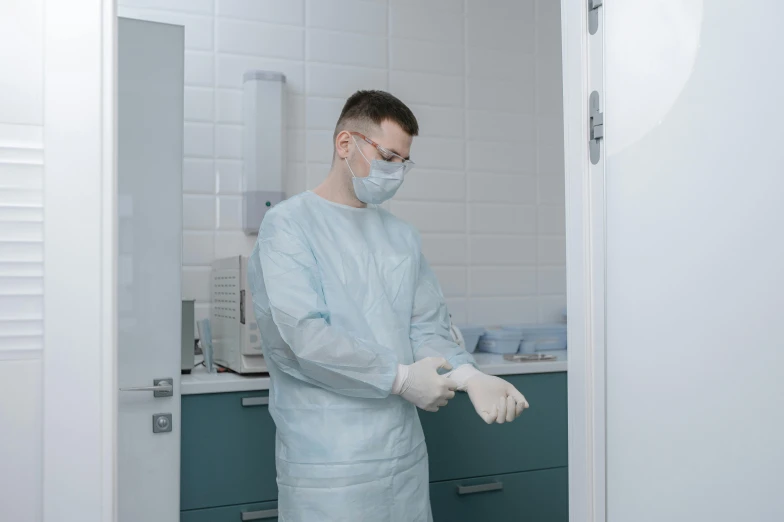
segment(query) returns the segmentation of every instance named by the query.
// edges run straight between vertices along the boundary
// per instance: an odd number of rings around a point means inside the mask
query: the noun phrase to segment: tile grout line
[[[472,262],[471,253],[470,216],[471,212],[469,192],[470,188],[468,161],[468,104],[468,67],[468,45],[467,41],[468,23],[468,0],[463,0],[463,11],[462,15],[463,23],[462,45],[463,51],[463,130],[462,134],[463,142],[463,157],[464,187],[465,221],[464,225],[466,242],[465,247],[466,270],[465,275],[466,281],[464,312],[466,324],[471,322],[470,302],[473,293],[472,288],[473,281],[471,275]]]

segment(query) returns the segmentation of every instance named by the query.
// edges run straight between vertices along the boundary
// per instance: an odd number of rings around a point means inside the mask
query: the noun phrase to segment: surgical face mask
[[[367,204],[380,204],[393,197],[403,182],[407,167],[404,163],[400,163],[377,160],[370,161],[365,157],[356,141],[352,136],[362,157],[370,164],[370,171],[367,177],[355,177],[347,158],[345,160],[353,177],[352,181],[356,197],[361,201]]]

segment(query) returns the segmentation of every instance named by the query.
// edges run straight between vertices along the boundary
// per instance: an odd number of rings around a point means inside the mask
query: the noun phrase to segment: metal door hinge
[[[588,10],[589,32],[592,35],[596,33],[598,29],[599,23],[599,7],[601,7],[603,3],[603,0],[588,0]]]
[[[603,113],[600,109],[600,100],[598,91],[593,91],[590,96],[589,101],[589,143],[590,159],[592,164],[597,164],[600,158],[600,146],[599,141],[603,139]]]

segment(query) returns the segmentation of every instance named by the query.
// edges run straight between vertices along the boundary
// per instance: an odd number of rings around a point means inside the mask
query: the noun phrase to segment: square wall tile
[[[422,239],[422,251],[429,264],[434,265],[442,264],[447,265],[456,265],[465,264],[467,259],[467,236],[463,234],[429,234],[425,233],[421,235]]]
[[[536,295],[537,284],[536,271],[533,267],[498,267],[486,268],[472,268],[470,272],[470,297],[509,296],[532,296]]]
[[[217,193],[221,195],[232,194],[241,194],[242,190],[242,170],[243,166],[240,160],[221,159],[216,162]]]
[[[186,121],[199,122],[207,122],[212,123],[214,116],[214,91],[212,88],[190,87],[185,87],[184,92],[184,116]]]
[[[465,203],[443,203],[401,202],[393,200],[391,206],[392,212],[398,217],[410,223],[423,233],[456,233],[465,231]]]
[[[510,265],[525,266],[535,266],[537,261],[537,241],[535,237],[509,236],[472,235],[469,239],[470,262],[472,266],[506,266]]]
[[[244,20],[254,20],[273,23],[291,25],[304,25],[304,0],[216,0],[217,12],[219,16],[228,17]]]
[[[539,295],[566,294],[566,266],[562,267],[539,267],[537,275],[537,288]]]
[[[561,175],[540,175],[538,178],[539,194],[539,204],[565,206],[565,178]]]
[[[536,141],[537,122],[534,116],[529,114],[495,111],[468,110],[467,115],[467,135],[469,139],[480,141],[501,141],[511,143],[532,143]],[[514,155],[516,151],[514,146],[510,146],[510,152]]]
[[[214,254],[214,232],[210,231],[208,232],[204,231],[200,232],[186,230],[183,233],[182,247],[183,265],[188,266],[209,266],[213,260]]]
[[[218,196],[218,206],[217,215],[218,219],[217,226],[218,230],[242,230],[242,214],[243,202],[241,196]]]
[[[536,233],[536,207],[530,206],[499,204],[487,204],[471,203],[469,207],[469,231],[474,234],[519,234],[532,235]]]
[[[240,231],[217,231],[215,234],[215,259],[237,256],[248,256],[251,254],[257,238],[257,236],[248,236]]]
[[[538,237],[538,261],[539,265],[566,265],[566,242],[564,237]]]
[[[468,201],[473,202],[519,204],[535,205],[537,201],[537,179],[535,175],[521,174],[505,174],[470,172],[468,176]]]
[[[557,146],[562,148],[564,140],[563,115],[556,116],[539,116],[536,121],[537,131],[537,138],[539,145],[550,146],[552,147]]]
[[[462,46],[448,45],[432,42],[425,42],[420,40],[392,39],[390,43],[390,69],[450,75],[462,75],[464,70],[464,54]]]
[[[207,15],[211,15],[213,11],[212,0],[120,0],[119,4],[125,7],[146,8],[187,12]]]
[[[345,100],[352,94],[358,90],[365,89],[378,89],[387,90],[387,71],[383,69],[375,69],[337,66],[311,63],[307,65],[307,95],[339,98]]]
[[[211,299],[210,284],[211,266],[199,267],[189,267],[187,266],[182,268],[182,299],[187,300],[209,301]]]
[[[507,10],[487,8],[488,9],[475,10],[473,14],[467,18],[467,30],[466,34],[467,48],[478,47],[503,50],[508,49],[514,49],[523,54],[532,54],[536,52],[535,24],[532,16],[525,18],[517,18],[509,17]]]
[[[563,312],[567,307],[567,302],[566,295],[560,296],[543,296],[538,298],[539,310],[539,323],[564,323]]]
[[[558,175],[563,176],[565,172],[565,157],[563,145],[563,139],[561,143],[550,145],[544,145],[540,144],[538,147],[538,169],[539,173],[547,175]]]
[[[410,105],[409,107],[412,111],[417,119],[419,126],[420,136],[433,137],[459,138],[463,138],[464,118],[464,112],[461,108],[443,107],[438,107],[426,105]],[[419,139],[415,137],[415,143]]]
[[[468,300],[464,298],[445,298],[447,308],[453,322],[459,325],[468,323],[468,312],[467,307]]]
[[[306,97],[302,94],[288,93],[286,95],[286,110],[285,115],[287,128],[292,129],[305,129],[306,114],[305,101]]]
[[[305,159],[309,161],[331,163],[335,148],[332,137],[333,131],[307,131],[306,136],[306,143],[307,151]]]
[[[537,222],[538,230],[538,234],[543,235],[550,235],[565,236],[565,207],[538,206],[538,218]]]
[[[465,201],[466,177],[465,173],[460,171],[443,171],[415,169],[407,173],[405,181],[396,194],[395,201],[446,201],[461,202]]]
[[[242,159],[243,139],[243,127],[239,125],[235,125],[219,124],[216,130],[217,141],[216,152],[217,157],[223,159]]]
[[[429,0],[425,2],[418,0],[392,0],[390,7],[390,37],[418,39],[457,45],[462,45],[464,28],[463,4],[452,0]]]
[[[319,185],[320,183],[324,181],[330,170],[330,163],[308,163],[306,169],[306,189],[311,190]]]
[[[307,0],[307,26],[334,30],[349,33],[361,33],[375,35],[387,35],[387,9],[386,2],[372,2],[356,0]]]
[[[243,114],[243,91],[238,89],[217,89],[217,123],[243,124],[244,115]]]
[[[346,100],[341,98],[323,98],[308,96],[306,100],[306,128],[309,130],[326,130],[333,132]]]
[[[299,27],[293,27],[262,23],[223,19],[218,19],[217,26],[217,52],[222,53],[229,53],[258,56],[268,58],[278,58],[292,60],[304,60],[304,29]]]
[[[511,81],[507,80],[489,81],[483,78],[470,77],[467,82],[468,86],[468,108],[472,109],[502,111],[506,111],[533,114],[535,107],[535,97],[534,92],[535,78],[529,78]]]
[[[184,156],[189,157],[196,158],[200,157],[205,158],[211,158],[214,150],[214,126],[210,123],[184,123]]]
[[[212,231],[215,227],[215,197],[211,195],[193,195],[187,194],[183,196],[183,229],[188,230],[205,230]]]
[[[466,15],[469,19],[486,16],[491,20],[494,18],[502,18],[508,20],[532,20],[534,17],[534,0],[467,0],[466,5]],[[492,16],[488,16],[488,11],[492,12]],[[546,1],[553,2],[551,0]]]
[[[311,62],[317,62],[373,68],[387,68],[387,39],[362,34],[343,33],[318,29],[309,29],[307,35],[307,60]]]
[[[466,277],[466,268],[462,267],[444,267],[434,266],[432,269],[441,287],[445,297],[465,297],[467,288]]]
[[[183,190],[185,193],[198,194],[215,194],[215,169],[213,160],[209,159],[185,158],[183,164]]]
[[[478,47],[470,47],[466,49],[467,67],[467,73],[470,77],[483,79],[484,81],[491,82],[499,80],[520,82],[524,81],[533,82],[535,77],[536,69],[536,56],[532,54],[522,54],[518,49],[489,49]]]
[[[296,130],[287,132],[288,138],[286,144],[288,159],[292,161],[302,162],[306,161],[306,131]],[[324,157],[324,161],[328,161],[330,160]]]
[[[184,84],[194,86],[203,86],[212,87],[214,84],[214,58],[212,53],[189,51],[185,51],[184,64]]]
[[[534,143],[520,143],[510,147],[509,143],[497,142],[468,141],[467,164],[469,169],[476,171],[492,171],[510,173],[536,173],[536,149]]]
[[[417,137],[414,142],[411,151],[411,159],[416,162],[417,168],[447,170],[462,170],[464,167],[464,153],[465,146],[462,140],[436,138],[424,137]],[[412,170],[411,175],[416,171]]]
[[[537,299],[533,297],[493,297],[491,298],[470,298],[469,303],[469,312],[468,321],[472,324],[491,326],[505,324],[533,323],[537,321],[538,312]]]
[[[441,106],[449,106],[462,107],[464,103],[464,84],[462,76],[449,76],[393,70],[389,72],[389,91],[407,104],[425,104]]]
[[[544,115],[563,115],[562,65],[560,60],[554,59],[537,59],[536,87],[536,106],[537,114]]]

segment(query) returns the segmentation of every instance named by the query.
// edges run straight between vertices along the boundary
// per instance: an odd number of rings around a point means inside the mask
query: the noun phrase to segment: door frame
[[[116,521],[117,345],[116,261],[117,257],[116,146],[116,2],[112,0],[46,0],[44,14],[44,138],[45,176],[44,199],[44,271],[43,432],[43,463],[42,504],[43,520]]]
[[[589,159],[588,99],[591,92],[597,90],[604,99],[604,65],[603,7],[599,9],[599,29],[593,36],[588,33],[588,0],[561,0],[562,48],[563,74],[566,223],[568,336],[569,353],[568,359],[569,494],[570,522],[604,522],[606,518],[606,409],[605,388],[606,319],[605,306],[606,285],[604,144],[601,144],[601,160],[593,166]]]

